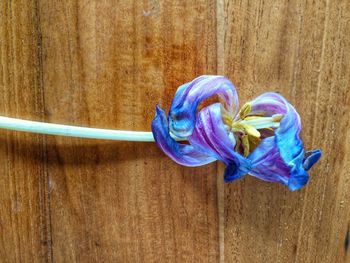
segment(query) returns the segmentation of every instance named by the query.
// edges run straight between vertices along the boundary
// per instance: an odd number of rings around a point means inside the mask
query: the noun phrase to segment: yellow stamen
[[[243,124],[243,128],[244,127],[246,133],[251,136],[258,138],[260,138],[260,132],[255,128],[254,127],[254,126],[247,124]]]
[[[225,125],[229,126],[230,127],[232,126],[233,120],[228,111],[222,106],[221,107],[221,113],[222,119]]]
[[[261,140],[261,135],[260,131],[264,132],[264,136],[270,136],[269,134],[273,135],[274,129],[279,127],[279,123],[284,116],[281,114],[276,114],[270,117],[265,117],[264,114],[254,113],[254,115],[250,115],[251,107],[250,103],[245,103],[240,110],[238,114],[239,118],[235,120],[233,119],[226,109],[222,108],[222,119],[227,128],[231,133],[229,134],[231,140],[235,145],[235,150],[242,153],[246,157],[258,146]]]
[[[243,150],[244,151],[243,154],[246,158],[249,154],[250,153],[249,148],[250,148],[249,143],[249,138],[247,134],[245,134],[242,136],[242,140]]]
[[[242,140],[243,153],[245,157],[248,156],[251,151],[252,150],[256,148],[260,141],[260,132],[252,126],[247,124],[243,124],[239,122],[235,122],[232,127],[232,131],[234,132],[238,132],[242,134],[241,140]],[[235,140],[239,142],[239,139]]]
[[[233,122],[232,126],[231,127],[233,132],[239,132],[244,133],[245,131],[244,125],[239,122]]]
[[[261,116],[257,116],[253,115],[255,116],[248,116],[244,118],[245,121],[254,120],[261,118]]]
[[[249,113],[251,109],[250,103],[245,103],[242,107],[239,112],[240,119],[244,119]]]
[[[254,146],[255,148],[260,142],[260,138],[252,136],[249,136],[249,140],[250,144]]]
[[[230,128],[232,125],[233,121],[231,117],[227,115],[222,115],[222,119],[224,123],[225,124],[229,126]]]

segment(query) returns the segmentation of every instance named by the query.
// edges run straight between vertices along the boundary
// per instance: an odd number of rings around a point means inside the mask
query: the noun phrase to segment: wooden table
[[[349,262],[350,158],[350,1],[252,1],[244,0],[150,1],[4,0],[0,2],[0,61],[1,115],[35,120],[104,128],[149,130],[156,103],[168,110],[174,92],[179,85],[201,74],[224,74],[236,84],[241,103],[265,91],[278,91],[297,107],[303,122],[302,138],[306,149],[321,147],[324,157],[310,170],[310,183],[300,191],[290,192],[283,186],[264,182],[248,176],[224,186],[221,165],[214,164],[198,168],[184,168],[171,161],[152,143],[126,143],[45,136],[0,130],[0,262],[302,262]]]

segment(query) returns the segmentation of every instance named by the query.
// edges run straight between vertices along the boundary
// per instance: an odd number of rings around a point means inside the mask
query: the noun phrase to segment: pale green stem
[[[43,134],[64,136],[85,138],[100,139],[110,140],[144,142],[154,142],[154,138],[152,132],[132,131],[118,130],[91,128],[65,125],[32,121],[13,118],[5,117],[0,116],[0,129],[4,129],[18,131]],[[174,136],[173,136],[176,140],[180,140]]]

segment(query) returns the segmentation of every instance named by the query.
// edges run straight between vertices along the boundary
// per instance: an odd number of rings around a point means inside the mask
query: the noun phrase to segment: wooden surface
[[[0,262],[250,262],[349,262],[350,168],[350,3],[346,1],[252,1],[245,0],[149,1],[93,1],[73,0],[63,1],[8,0],[0,2],[0,63],[1,115],[68,124],[120,129],[149,130],[157,102],[168,110],[173,93],[179,85],[201,74],[224,74],[236,84],[241,103],[265,91],[279,91],[292,102],[300,113],[303,125],[302,136],[306,149],[321,147],[324,156],[310,171],[311,179],[306,188],[292,193],[282,186],[263,182],[248,176],[226,186],[222,182],[222,166],[214,164],[199,168],[186,168],[176,165],[151,143],[127,143],[66,138],[0,131]]]

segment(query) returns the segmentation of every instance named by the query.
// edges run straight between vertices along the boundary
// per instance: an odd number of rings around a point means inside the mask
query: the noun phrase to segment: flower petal
[[[287,110],[286,101],[282,96],[276,93],[272,92],[267,92],[257,97],[249,103],[251,107],[251,109],[249,115],[262,115],[266,117],[273,116],[271,115],[278,114],[285,114]]]
[[[252,163],[252,168],[249,174],[262,180],[270,182],[276,182],[285,185],[292,191],[296,190],[300,188],[307,183],[309,177],[308,176],[307,172],[303,169],[301,159],[303,155],[303,151],[301,151],[299,155],[295,157],[292,163],[288,165],[285,162],[282,158],[276,144],[275,136],[271,136],[261,141],[259,145],[252,154],[248,156]]]
[[[290,104],[280,95],[276,93],[269,92],[261,95],[251,102],[251,114],[262,114],[265,116],[271,116],[275,114],[284,114],[280,122],[280,126],[275,131],[275,136],[264,139],[253,153],[248,158],[252,160],[253,172],[257,170],[261,172],[260,176],[267,178],[267,173],[270,169],[269,176],[274,176],[270,173],[279,166],[279,171],[275,173],[274,178],[268,178],[274,181],[278,181],[288,186],[289,189],[293,191],[298,189],[307,183],[308,179],[308,175],[306,171],[320,158],[321,153],[318,149],[308,154],[304,159],[304,152],[302,142],[299,136],[301,128],[300,118],[294,107]],[[262,158],[262,162],[258,166],[255,160],[259,155],[263,156],[267,156],[270,154],[275,158],[276,166],[268,168],[270,160],[267,158]],[[262,167],[267,170],[262,171]],[[289,170],[288,175],[286,172]],[[254,176],[258,176],[256,173]]]
[[[319,149],[315,149],[317,150],[314,150],[306,152],[303,161],[303,166],[306,171],[308,171],[313,165],[315,163],[320,159],[321,155],[321,151]]]
[[[192,135],[187,138],[193,147],[223,162],[227,167],[224,176],[226,182],[236,179],[248,173],[250,169],[250,161],[234,151],[234,146],[229,137],[222,120],[221,113],[221,103],[216,103],[202,109],[199,113]]]
[[[209,97],[216,94],[224,101],[224,106],[230,115],[234,116],[238,109],[238,98],[236,90],[231,82],[223,76],[213,76],[205,75],[197,78],[190,82],[183,85],[178,88],[172,101],[169,113],[169,123],[170,131],[175,135],[179,137],[187,137],[191,135],[194,128],[196,117],[196,110],[199,103]]]
[[[178,143],[170,136],[168,127],[168,123],[164,111],[157,105],[156,109],[156,113],[154,118],[152,122],[152,129],[153,135],[157,144],[160,149],[172,159],[176,162],[182,165],[187,166],[199,166],[207,164],[215,161],[215,158],[211,157],[200,152],[195,149],[191,145]]]
[[[298,155],[294,157],[294,159],[290,162],[288,166],[291,167],[290,176],[290,178],[288,182],[288,186],[289,190],[294,191],[299,189],[303,186],[308,182],[309,176],[308,174],[303,167],[302,161],[304,155],[304,151],[302,150]]]
[[[285,164],[280,155],[276,146],[274,136],[263,139],[257,147],[247,158],[252,161],[252,168],[249,174],[262,180],[270,182],[276,182],[288,185],[290,174],[290,168]]]
[[[298,189],[307,183],[308,179],[308,175],[303,166],[304,152],[302,142],[299,136],[300,131],[301,127],[300,118],[294,107],[287,102],[285,102],[287,106],[287,110],[285,114],[280,123],[280,127],[275,131],[275,138],[276,144],[282,159],[290,168],[291,166],[290,180],[288,184],[289,189],[293,191]]]

